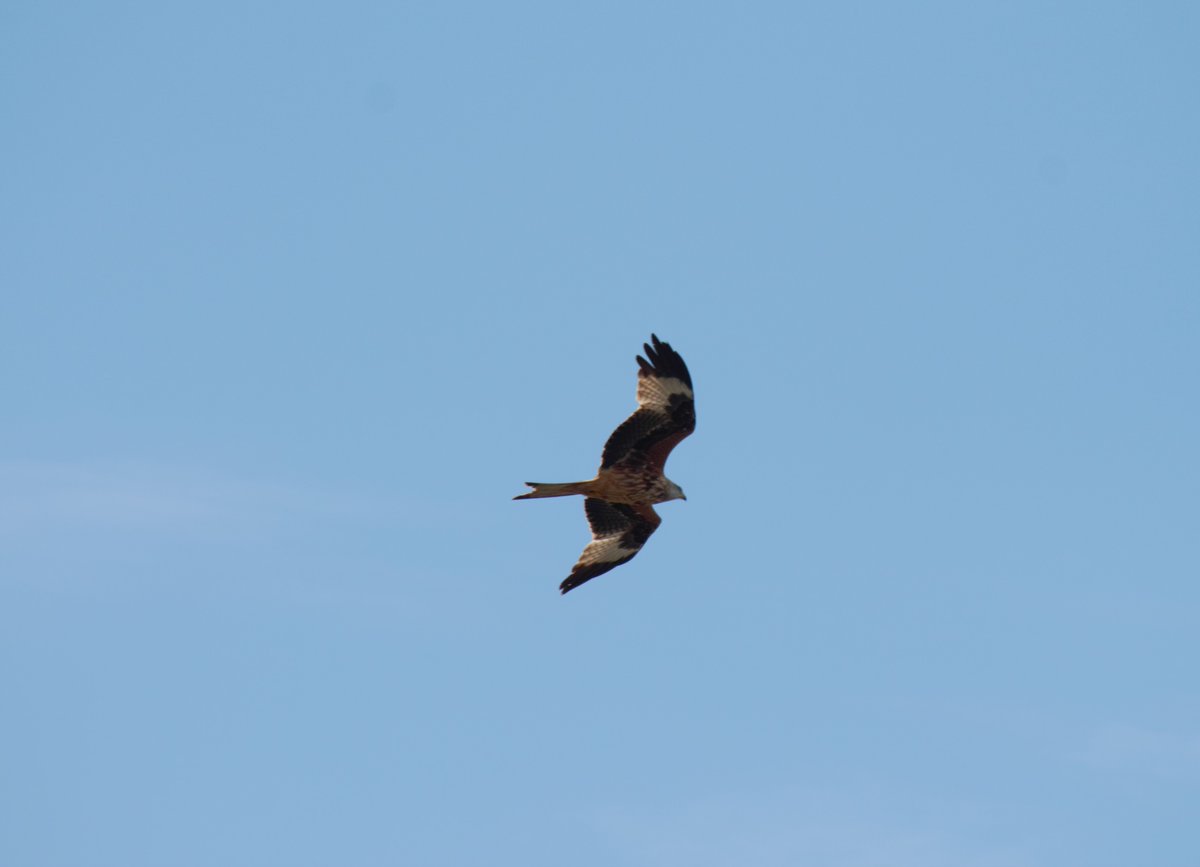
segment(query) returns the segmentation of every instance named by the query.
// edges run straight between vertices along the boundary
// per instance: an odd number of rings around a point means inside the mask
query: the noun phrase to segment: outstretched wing
[[[593,539],[585,548],[569,576],[560,584],[560,591],[564,594],[585,582],[631,560],[641,549],[662,521],[652,507],[618,504],[594,498],[588,498],[583,505],[592,531]]]
[[[638,409],[615,430],[604,447],[601,470],[620,464],[631,466],[649,466],[661,473],[671,449],[695,429],[695,411],[691,377],[683,359],[666,343],[652,335],[652,344],[643,345],[648,359],[637,356],[639,367],[637,393]]]

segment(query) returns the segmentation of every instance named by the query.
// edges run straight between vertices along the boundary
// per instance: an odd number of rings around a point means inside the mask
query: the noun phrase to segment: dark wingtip
[[[649,362],[644,362],[642,357],[638,356],[640,372],[649,375],[662,375],[675,377],[680,379],[690,387],[692,386],[690,374],[681,356],[666,342],[660,340],[655,333],[651,333],[651,344],[644,344],[644,350]]]
[[[565,594],[581,586],[596,575],[591,574],[581,573],[574,571],[561,582],[559,589],[561,594]]]

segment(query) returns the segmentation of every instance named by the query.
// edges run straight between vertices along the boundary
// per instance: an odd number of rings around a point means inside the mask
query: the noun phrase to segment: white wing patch
[[[630,558],[640,551],[641,547],[627,548],[621,544],[622,536],[618,535],[595,539],[585,547],[575,567],[607,563],[620,563]]]
[[[692,389],[684,382],[677,378],[640,375],[638,379],[637,396],[639,407],[666,408],[669,404],[670,395],[681,394],[690,400],[694,397]]]

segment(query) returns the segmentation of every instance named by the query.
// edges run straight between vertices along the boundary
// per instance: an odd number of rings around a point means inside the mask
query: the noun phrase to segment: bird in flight
[[[604,446],[600,467],[594,480],[568,483],[524,483],[534,490],[513,498],[518,500],[583,494],[585,511],[593,537],[559,590],[564,594],[589,580],[633,559],[662,521],[651,506],[674,499],[687,499],[680,487],[664,475],[664,465],[672,449],[695,430],[694,396],[690,374],[680,355],[652,334],[650,344],[644,344],[646,358],[638,355],[637,410],[613,432]]]

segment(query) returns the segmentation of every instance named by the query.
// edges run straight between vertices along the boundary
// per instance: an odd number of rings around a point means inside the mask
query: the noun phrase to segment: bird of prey
[[[585,497],[584,507],[593,537],[559,590],[564,593],[634,558],[662,521],[652,507],[656,503],[686,498],[681,488],[664,475],[664,465],[672,449],[695,429],[694,396],[690,374],[681,356],[653,334],[650,344],[644,344],[646,359],[638,355],[637,410],[612,433],[603,449],[601,464],[594,480],[568,483],[524,483],[534,489],[514,500],[580,495]]]

